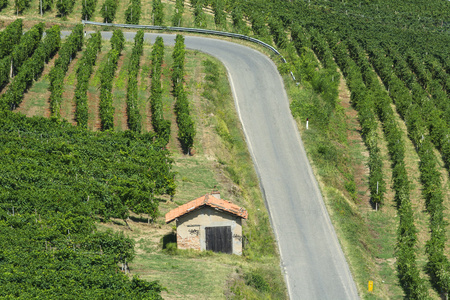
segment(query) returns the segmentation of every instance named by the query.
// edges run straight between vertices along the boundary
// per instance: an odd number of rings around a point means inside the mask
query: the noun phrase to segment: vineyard
[[[299,1],[261,0],[122,1],[111,0],[55,1],[17,0],[0,2],[0,17],[21,17],[4,23],[0,34],[0,94],[2,151],[0,237],[6,247],[0,251],[1,284],[6,287],[0,295],[16,295],[24,290],[31,297],[60,297],[68,285],[81,295],[97,297],[105,289],[113,297],[159,297],[163,288],[159,283],[126,278],[127,264],[136,256],[132,239],[117,233],[95,231],[95,219],[108,220],[116,218],[126,223],[131,214],[144,214],[154,222],[159,218],[160,198],[173,199],[178,192],[173,155],[189,156],[199,142],[199,117],[192,110],[193,87],[190,82],[183,36],[177,34],[175,48],[166,48],[161,37],[152,45],[144,41],[144,31],[138,31],[133,42],[126,43],[122,30],[115,30],[110,41],[102,40],[99,33],[85,36],[81,19],[110,23],[147,24],[204,28],[247,34],[276,47],[287,60],[286,64],[277,63],[284,77],[293,115],[299,120],[299,128],[322,185],[322,190],[362,298],[446,299],[450,291],[449,167],[450,161],[450,1],[399,1],[394,5],[388,1]],[[211,94],[217,95],[217,65],[206,60],[203,64],[204,80],[202,97],[212,102]],[[250,288],[260,297],[269,291],[256,287],[249,274],[244,287],[234,291],[236,298]],[[71,35],[61,41],[60,27],[72,29]],[[376,288],[372,293],[367,291],[368,280],[375,280]],[[237,184],[236,171],[225,168],[229,177]],[[312,126],[307,131],[302,124],[308,117]],[[44,280],[38,274],[42,268],[48,273]],[[288,73],[292,71],[298,82],[293,82]],[[118,263],[124,272],[115,272]],[[249,224],[246,232],[255,232]]]

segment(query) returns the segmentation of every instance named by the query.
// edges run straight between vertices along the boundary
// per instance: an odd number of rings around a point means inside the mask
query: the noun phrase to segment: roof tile
[[[191,201],[172,210],[168,212],[165,216],[166,224],[174,220],[179,217],[199,208],[206,205],[238,216],[247,220],[248,216],[248,212],[244,209],[226,200],[219,199],[209,194],[203,196]]]

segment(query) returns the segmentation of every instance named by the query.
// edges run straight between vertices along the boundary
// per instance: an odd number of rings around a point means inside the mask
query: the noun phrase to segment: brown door
[[[219,227],[205,227],[206,235],[206,250],[211,250],[214,252],[221,252],[231,254],[232,252],[232,239],[231,226],[223,226]]]

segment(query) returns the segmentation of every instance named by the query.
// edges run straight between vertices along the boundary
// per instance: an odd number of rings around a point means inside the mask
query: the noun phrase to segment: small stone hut
[[[166,224],[175,220],[177,229],[177,248],[182,249],[211,250],[215,252],[220,252],[232,254],[241,255],[243,239],[242,232],[242,219],[248,219],[248,212],[244,209],[228,201],[221,199],[218,190],[191,201],[165,214]]]

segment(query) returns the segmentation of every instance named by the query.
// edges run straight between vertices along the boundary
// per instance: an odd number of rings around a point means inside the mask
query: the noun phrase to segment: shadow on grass
[[[149,219],[147,217],[141,216],[131,216],[130,214],[129,219],[136,223],[149,223]],[[154,220],[150,219],[150,223],[154,222],[152,221]]]
[[[177,241],[177,237],[175,232],[170,232],[172,233],[167,234],[162,237],[162,249],[167,249],[168,244],[175,243],[175,245]]]

